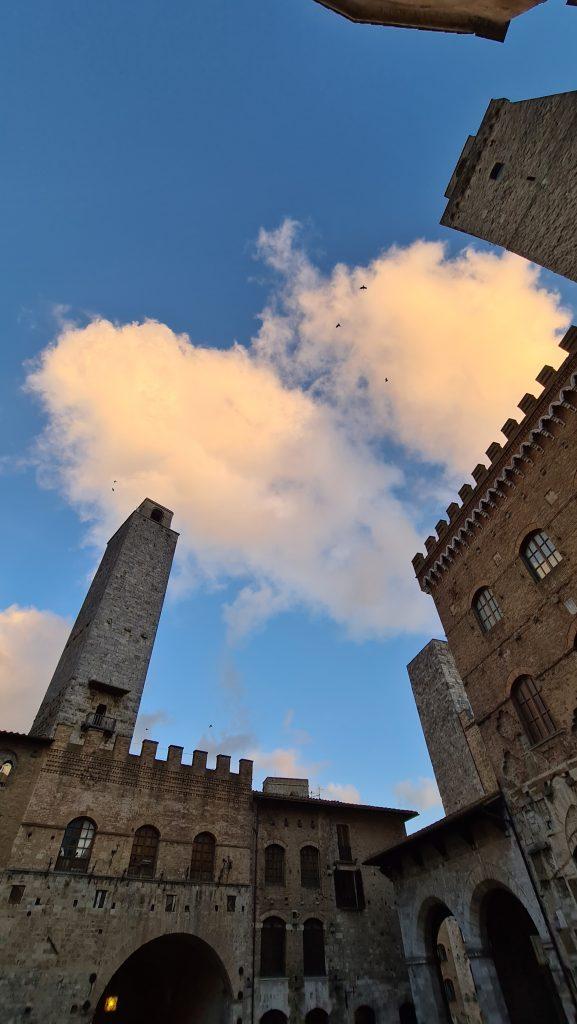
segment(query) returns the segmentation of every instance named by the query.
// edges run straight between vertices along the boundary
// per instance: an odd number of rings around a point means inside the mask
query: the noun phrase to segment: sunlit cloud
[[[259,233],[258,252],[276,281],[251,345],[209,350],[155,321],[118,325],[99,318],[82,327],[63,320],[54,343],[43,351],[27,382],[43,406],[48,423],[36,449],[40,480],[59,488],[89,525],[92,539],[101,544],[146,494],[173,508],[180,536],[172,593],[200,585],[223,589],[223,613],[232,642],[263,626],[270,617],[296,608],[331,618],[357,638],[431,630],[434,614],[412,579],[410,560],[422,541],[422,502],[450,499],[457,476],[476,464],[543,362],[558,362],[557,336],[569,320],[556,295],[540,287],[537,270],[519,257],[467,250],[450,260],[439,243],[420,242],[384,253],[364,267],[339,266],[322,274],[298,243],[298,226],[288,220],[276,231]]]
[[[14,731],[28,731],[49,683],[69,633],[70,625],[68,620],[50,611],[45,611],[32,607],[21,607],[15,604],[0,611],[0,720],[2,728]]]
[[[435,779],[424,777],[416,779],[408,779],[397,782],[393,787],[396,798],[402,806],[422,811],[442,806],[440,794]]]

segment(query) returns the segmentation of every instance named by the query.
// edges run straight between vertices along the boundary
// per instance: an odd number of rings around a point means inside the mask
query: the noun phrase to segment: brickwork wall
[[[107,713],[116,719],[116,732],[128,736],[132,735],[161,612],[178,535],[169,528],[172,514],[147,498],[121,527],[110,541],[84,602],[33,725],[32,733],[51,736],[58,721],[74,725],[77,739],[86,716],[102,703],[107,707]],[[125,695],[116,697],[93,690],[88,685],[91,680],[128,690]],[[163,522],[151,520],[151,512],[156,508],[162,512]]]
[[[509,420],[503,429],[509,440],[503,449],[493,444],[488,450],[492,465],[475,467],[476,488],[462,487],[463,507],[449,506],[449,524],[441,520],[437,527],[438,537],[427,538],[427,556],[414,559],[420,582],[433,596],[476,719],[471,725],[478,729],[498,780],[504,788],[532,870],[533,880],[547,907],[551,927],[558,936],[567,965],[577,972],[577,950],[572,931],[577,925],[575,901],[571,893],[577,889],[572,818],[577,822],[577,697],[575,687],[577,672],[577,373],[576,333],[572,328],[563,344],[571,353],[557,373],[545,367],[537,379],[546,386],[538,401],[527,395],[520,404],[527,412],[521,425]],[[555,732],[540,743],[530,741],[511,696],[511,686],[521,674],[534,678],[553,720]],[[541,582],[536,580],[519,554],[525,536],[539,528],[549,533],[563,559]],[[483,631],[471,606],[477,589],[490,586],[499,604],[503,618],[488,632]]]
[[[492,100],[476,137],[465,149],[446,193],[449,198],[441,223],[502,246],[573,280],[577,280],[577,254],[574,239],[577,228],[577,91],[512,103],[506,100]],[[490,177],[497,164],[503,165],[497,178]]]
[[[31,794],[41,769],[46,751],[46,744],[17,734],[0,732],[0,763],[7,756],[14,762],[14,769],[5,782],[0,782],[0,869],[5,866]]]
[[[351,805],[328,806],[311,802],[309,806],[266,800],[259,803],[257,891],[257,974],[259,969],[262,922],[267,916],[278,916],[287,922],[287,979],[258,979],[256,993],[256,1020],[269,1008],[283,1008],[292,1024],[302,1021],[309,1010],[318,1007],[327,1011],[336,1024],[352,1021],[357,1006],[370,1005],[381,1024],[398,1024],[398,1008],[410,995],[392,887],[376,868],[361,867],[367,909],[360,911],[340,909],[336,907],[333,872],[339,861],[336,824],[348,824],[354,868],[360,868],[364,860],[378,850],[394,843],[406,834],[402,819],[391,813],[364,812]],[[327,976],[323,979],[308,979],[303,976],[303,924],[309,918],[321,919],[324,927]],[[264,874],[264,850],[269,843],[279,843],[286,851],[286,877],[284,886],[266,886]],[[300,850],[307,844],[319,849],[321,884],[318,890],[302,887],[300,872]]]

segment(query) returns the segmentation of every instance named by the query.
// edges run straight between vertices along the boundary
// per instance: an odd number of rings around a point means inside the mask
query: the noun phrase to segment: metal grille
[[[276,977],[285,975],[285,923],[282,919],[275,917],[269,917],[263,923],[261,934],[261,977]]]
[[[474,602],[474,608],[482,628],[486,632],[490,631],[497,622],[502,619],[502,614],[497,601],[493,593],[490,588],[486,587],[477,593]]]
[[[532,743],[536,743],[554,734],[555,726],[537,685],[531,677],[525,676],[517,680],[512,691],[512,695],[522,723],[529,739]]]
[[[284,848],[277,844],[271,844],[265,848],[265,884],[276,885],[284,885],[285,881],[285,853]]]
[[[133,843],[128,871],[129,875],[136,877],[143,877],[150,878],[154,876],[160,835],[154,826],[143,826],[136,830]]]
[[[324,976],[326,972],[325,959],[324,931],[322,921],[315,919],[310,919],[304,922],[303,933],[303,959],[304,975],[313,977]]]
[[[70,822],[66,828],[54,870],[82,872],[87,871],[96,829],[94,822],[86,818],[77,818]]]
[[[525,542],[521,553],[536,579],[541,580],[557,565],[561,562],[562,558],[554,543],[545,531],[534,532]]]
[[[319,889],[320,885],[319,851],[314,846],[306,846],[301,849],[300,855],[301,871],[301,884],[303,887]]]
[[[211,882],[214,878],[215,846],[215,839],[212,834],[205,832],[197,835],[193,843],[191,862],[190,877],[192,881],[203,882]]]

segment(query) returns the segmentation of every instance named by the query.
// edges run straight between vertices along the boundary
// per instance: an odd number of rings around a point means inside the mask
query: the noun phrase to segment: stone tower
[[[574,241],[577,228],[577,91],[516,102],[500,99],[491,101],[476,136],[468,138],[445,194],[449,200],[440,223],[506,248],[572,280],[577,280],[577,253]]]
[[[52,736],[58,723],[74,726],[72,738],[77,740],[85,727],[97,728],[113,735],[132,736],[163,603],[178,535],[171,528],[172,512],[147,498],[129,517],[110,540],[83,604],[31,729],[31,735]]]
[[[479,734],[465,689],[447,642],[432,639],[408,665],[408,671],[418,711],[445,812],[451,814],[483,797],[496,789],[497,785]]]

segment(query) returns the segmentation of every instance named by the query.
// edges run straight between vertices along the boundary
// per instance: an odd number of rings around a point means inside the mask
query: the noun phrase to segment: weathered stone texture
[[[450,814],[484,795],[486,791],[461,721],[461,712],[467,721],[472,715],[470,704],[447,642],[432,640],[407,667],[423,730],[442,800],[445,813]],[[495,779],[489,791],[495,788]]]
[[[110,541],[78,616],[33,725],[32,734],[51,736],[57,723],[73,724],[77,739],[87,715],[103,703],[116,722],[115,732],[127,736],[132,735],[155,638],[178,535],[169,528],[173,513],[147,498],[119,529]],[[98,689],[98,684],[113,690]]]
[[[447,190],[448,202],[441,223],[502,246],[572,280],[577,280],[577,251],[574,242],[577,226],[577,91],[516,102],[501,99],[491,101],[477,135],[468,140]]]

